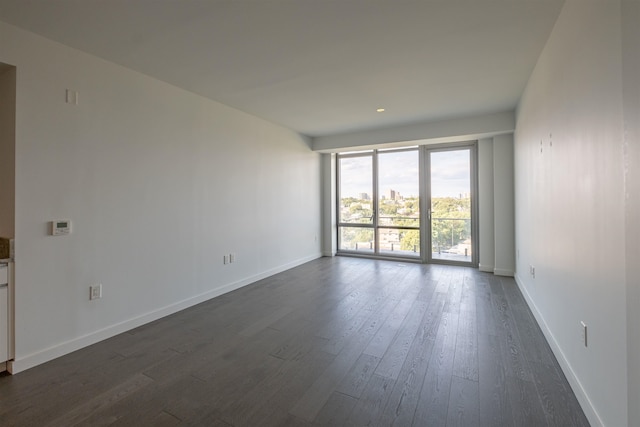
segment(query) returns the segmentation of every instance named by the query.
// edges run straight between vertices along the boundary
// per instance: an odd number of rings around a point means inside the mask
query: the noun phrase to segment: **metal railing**
[[[432,253],[440,255],[445,254],[450,254],[467,257],[471,256],[471,218],[431,217],[431,224]]]
[[[372,221],[370,224],[356,223],[339,223],[340,228],[366,229],[371,230],[368,238],[362,239],[363,235],[352,234],[349,238],[345,235],[341,240],[341,249],[356,251],[371,252],[375,251],[375,241],[371,238],[375,229],[382,230],[389,230],[386,238],[382,238],[378,245],[378,251],[383,252],[412,253],[420,253],[420,244],[403,245],[401,233],[395,233],[399,236],[393,238],[394,230],[402,231],[411,230],[420,230],[419,223],[419,217],[411,216],[398,216],[382,215],[378,217],[379,221],[376,227],[373,223],[373,215],[369,217],[360,217],[359,219],[366,219]],[[461,257],[468,258],[472,256],[471,241],[471,218],[431,217],[431,239],[432,253],[440,257]],[[398,225],[393,223],[397,221],[415,221],[417,225]]]

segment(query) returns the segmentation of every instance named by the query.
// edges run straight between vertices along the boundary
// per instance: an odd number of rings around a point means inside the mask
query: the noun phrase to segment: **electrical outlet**
[[[535,267],[532,265],[528,266],[530,267],[530,274],[531,278],[534,278],[535,280]]]
[[[588,337],[587,326],[585,322],[583,321],[580,322],[582,328],[581,329],[581,342],[585,345],[583,346],[588,347]]]
[[[66,103],[74,105],[78,105],[78,92],[73,90],[67,89],[66,88],[65,99]]]
[[[223,258],[223,264],[225,264],[225,265],[229,263],[229,255],[224,255]]]
[[[90,300],[93,300],[102,298],[102,284],[97,284],[90,286]]]
[[[234,263],[236,258],[236,257],[235,253],[230,253],[229,256],[229,261],[230,263]]]

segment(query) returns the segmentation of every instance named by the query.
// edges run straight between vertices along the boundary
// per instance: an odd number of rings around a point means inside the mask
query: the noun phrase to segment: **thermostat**
[[[71,220],[56,220],[51,222],[51,234],[55,236],[58,235],[67,235],[71,233]]]

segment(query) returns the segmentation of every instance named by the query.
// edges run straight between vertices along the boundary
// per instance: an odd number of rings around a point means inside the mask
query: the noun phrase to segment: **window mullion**
[[[378,226],[379,220],[379,198],[378,196],[379,192],[378,183],[379,179],[378,172],[378,150],[373,150],[372,167],[372,171],[373,177],[372,181],[373,185],[373,201],[372,205],[373,211],[374,244],[374,253],[378,255],[380,251],[379,240],[379,230]]]

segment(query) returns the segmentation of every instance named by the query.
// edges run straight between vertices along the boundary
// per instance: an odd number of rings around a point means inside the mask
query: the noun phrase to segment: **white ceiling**
[[[511,110],[515,107],[530,74],[554,24],[564,0],[31,0],[0,0],[0,20],[20,27],[306,134],[320,136],[411,123],[454,118]],[[377,107],[385,107],[385,113],[375,113]]]

